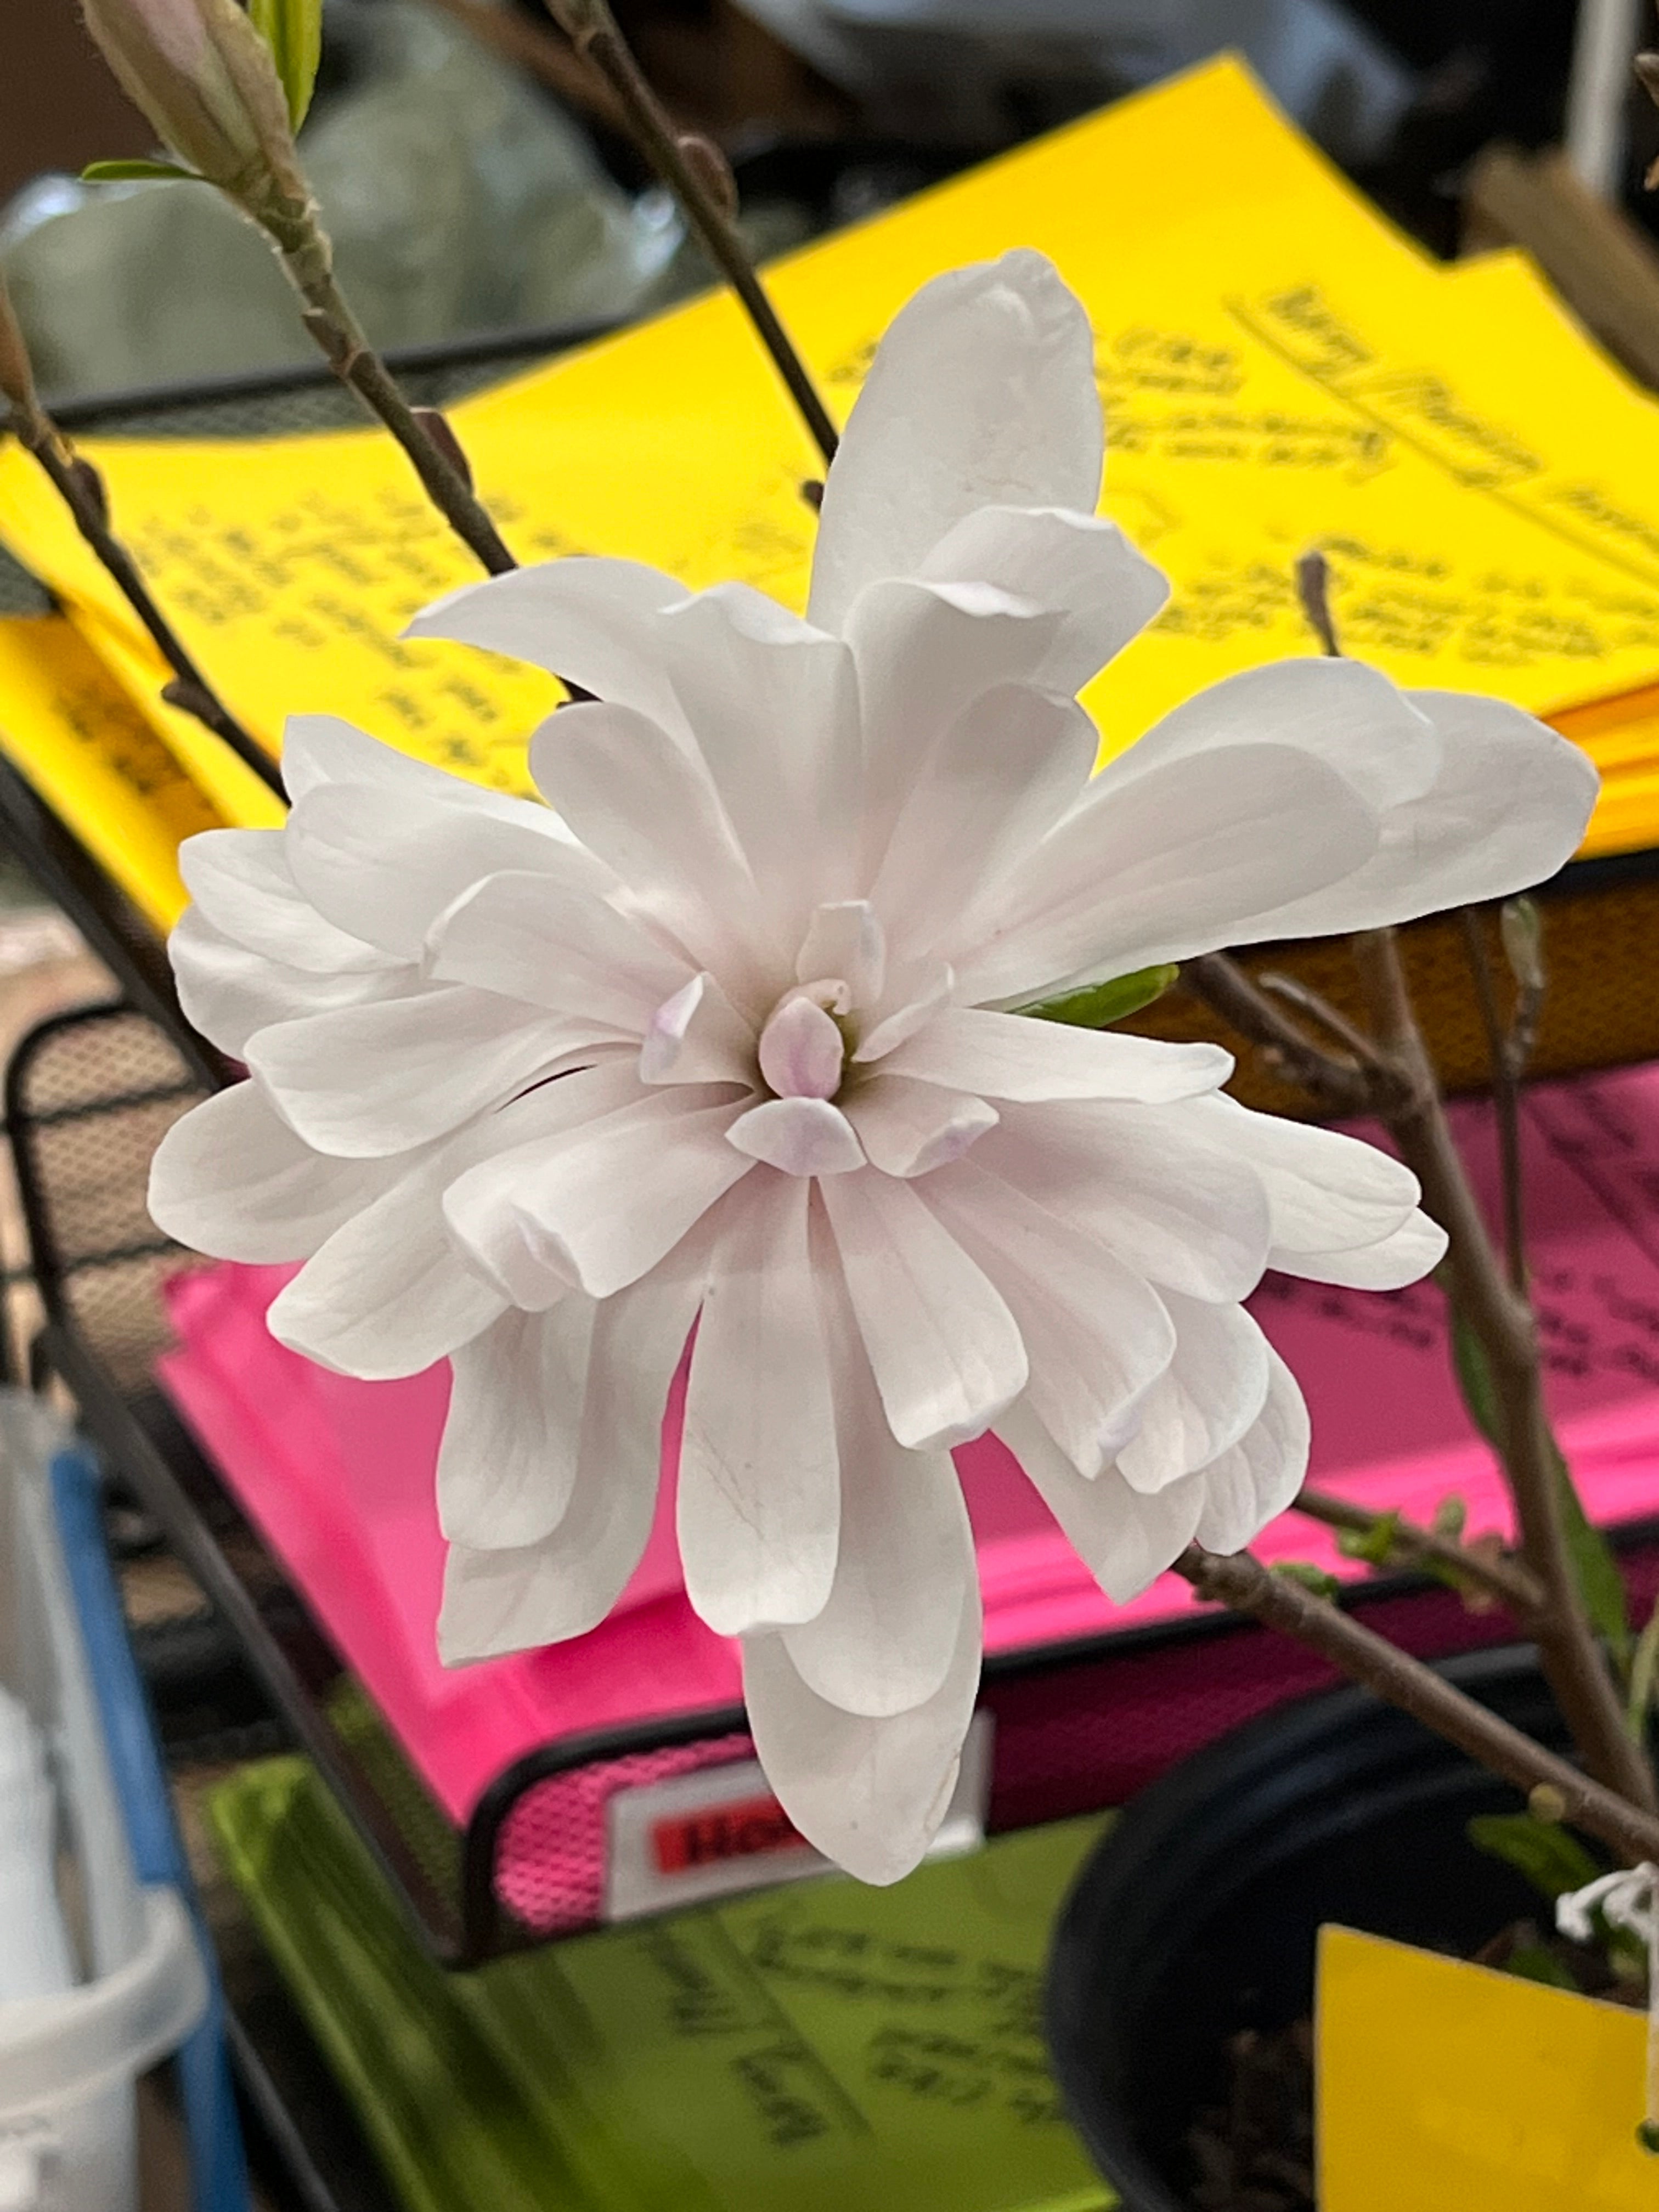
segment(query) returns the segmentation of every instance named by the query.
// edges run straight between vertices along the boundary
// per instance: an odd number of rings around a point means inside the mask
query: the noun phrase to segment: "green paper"
[[[308,1766],[289,1758],[244,1770],[215,1792],[210,1812],[229,1869],[410,2212],[1105,2212],[1114,2201],[1060,2112],[1041,2038],[1040,1986],[1054,1921],[1069,1882],[1103,1825],[1098,1815],[998,1838],[974,1856],[929,1865],[888,1891],[832,1876],[665,1918],[612,1928],[460,1976],[447,1975],[421,1952],[374,1867]]]

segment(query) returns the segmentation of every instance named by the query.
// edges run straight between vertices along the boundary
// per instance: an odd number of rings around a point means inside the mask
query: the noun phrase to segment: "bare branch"
[[[1559,1792],[1565,1818],[1633,1865],[1659,1856],[1659,1816],[1646,1801],[1633,1802],[1553,1753],[1452,1686],[1434,1670],[1287,1577],[1274,1575],[1249,1552],[1223,1557],[1192,1546],[1174,1565],[1202,1597],[1261,1621],[1312,1647],[1355,1681],[1414,1717],[1526,1794],[1542,1785]]]
[[[1544,1589],[1522,1564],[1510,1557],[1479,1551],[1394,1514],[1381,1515],[1330,1493],[1304,1486],[1291,1509],[1325,1525],[1362,1537],[1372,1537],[1380,1530],[1387,1533],[1389,1559],[1406,1566],[1434,1567],[1478,1588],[1503,1605],[1523,1625],[1530,1625],[1545,1605]]]

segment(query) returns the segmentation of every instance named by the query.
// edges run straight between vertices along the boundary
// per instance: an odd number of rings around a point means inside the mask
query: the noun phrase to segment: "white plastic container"
[[[183,2041],[205,2009],[208,1986],[191,1922],[177,1892],[137,1881],[53,1516],[47,1472],[51,1455],[68,1440],[64,1423],[34,1398],[0,1391],[0,1684],[9,1695],[0,1716],[0,2212],[137,2212],[134,2086],[137,2076]]]

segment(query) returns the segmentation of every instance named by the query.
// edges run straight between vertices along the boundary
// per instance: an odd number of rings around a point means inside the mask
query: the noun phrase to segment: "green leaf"
[[[1648,1716],[1653,1702],[1656,1674],[1659,1670],[1659,1603],[1655,1604],[1635,1645],[1630,1673],[1626,1720],[1628,1733],[1638,1744],[1645,1743]]]
[[[1495,1449],[1498,1443],[1496,1395],[1483,1346],[1462,1312],[1455,1304],[1450,1307],[1451,1344],[1455,1376],[1468,1413],[1481,1434]]]
[[[322,0],[249,0],[249,16],[271,51],[287,100],[291,125],[297,133],[311,103],[321,55]]]
[[[1379,1567],[1389,1563],[1393,1554],[1401,1516],[1397,1510],[1380,1515],[1364,1532],[1347,1530],[1339,1532],[1336,1540],[1339,1551],[1346,1557]]]
[[[1098,1030],[1134,1013],[1162,995],[1177,980],[1179,968],[1165,963],[1019,1007],[1017,1011],[1026,1017]]]
[[[1273,1563],[1271,1571],[1274,1575],[1304,1588],[1315,1595],[1328,1601],[1339,1596],[1341,1586],[1339,1579],[1315,1564],[1309,1562],[1288,1560]]]
[[[1467,1503],[1459,1494],[1449,1493],[1437,1504],[1431,1524],[1433,1534],[1452,1541],[1461,1541],[1467,1524]]]
[[[1587,1516],[1565,1461],[1552,1438],[1550,1446],[1565,1538],[1574,1575],[1593,1626],[1605,1640],[1622,1676],[1627,1679],[1633,1653],[1623,1578],[1605,1538]],[[1465,1403],[1475,1425],[1496,1450],[1498,1447],[1496,1392],[1483,1346],[1464,1316],[1454,1306],[1451,1310],[1451,1336],[1455,1371]]]
[[[1595,1881],[1604,1870],[1575,1835],[1559,1824],[1540,1820],[1529,1811],[1517,1814],[1481,1815],[1469,1820],[1466,1833],[1475,1848],[1510,1865],[1545,1897],[1552,1900]]]
[[[1578,1992],[1579,1984],[1565,1964],[1542,1943],[1517,1944],[1504,1963],[1503,1971],[1514,1977],[1560,1989]]]
[[[1565,1461],[1557,1449],[1554,1455],[1557,1482],[1567,1547],[1576,1577],[1593,1625],[1606,1641],[1622,1676],[1628,1680],[1633,1655],[1625,1584],[1613,1554],[1602,1533],[1589,1520]]]
[[[160,160],[136,159],[100,161],[86,166],[81,173],[81,181],[93,182],[160,179],[191,181],[204,181],[196,172],[180,165]]]

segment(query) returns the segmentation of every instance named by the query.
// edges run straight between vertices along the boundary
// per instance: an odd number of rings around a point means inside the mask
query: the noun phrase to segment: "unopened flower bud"
[[[123,88],[169,149],[204,178],[252,209],[275,191],[301,201],[307,195],[295,156],[287,100],[270,51],[236,0],[82,0],[88,28]]]

